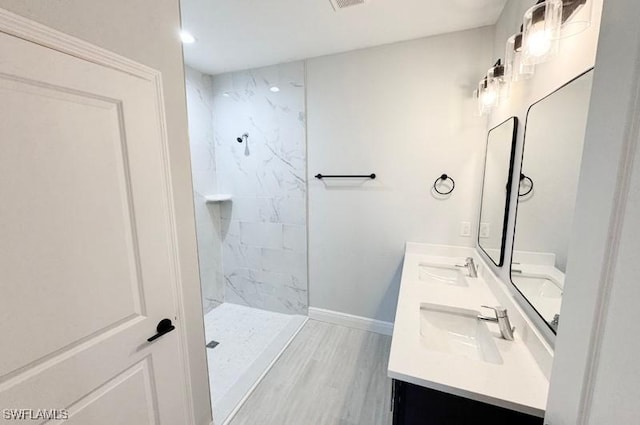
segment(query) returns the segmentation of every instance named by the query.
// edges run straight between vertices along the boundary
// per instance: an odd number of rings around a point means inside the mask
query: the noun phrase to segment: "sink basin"
[[[503,361],[495,343],[495,338],[489,330],[486,323],[477,319],[478,311],[431,304],[420,304],[420,330],[422,346],[429,350],[465,357],[476,361],[497,364],[502,364]]]
[[[542,298],[558,299],[562,297],[562,291],[559,286],[552,278],[545,276],[529,275],[524,273],[519,275],[513,274],[512,278],[514,282],[525,295]]]
[[[453,286],[463,287],[467,287],[469,286],[464,275],[464,269],[452,265],[432,263],[419,263],[419,280],[432,283],[441,283]]]
[[[547,321],[552,321],[555,315],[560,312],[562,300],[562,290],[559,284],[554,281],[551,277],[547,276],[523,273],[521,274],[513,274],[512,277],[513,282],[518,289],[536,309]]]

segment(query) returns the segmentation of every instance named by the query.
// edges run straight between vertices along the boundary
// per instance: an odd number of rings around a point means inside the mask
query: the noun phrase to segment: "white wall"
[[[191,159],[192,167],[194,206],[195,213],[203,307],[205,314],[224,301],[224,282],[222,262],[222,253],[220,209],[220,204],[206,203],[206,196],[216,194],[218,190],[213,119],[213,103],[212,78],[186,66],[185,71]]]
[[[307,60],[307,75],[309,218],[309,250],[310,306],[385,321],[393,321],[405,242],[409,241],[474,246],[475,237],[459,237],[460,221],[476,222],[481,182],[481,168],[486,139],[486,119],[477,117],[472,92],[490,62],[493,33],[489,27]],[[443,200],[432,196],[431,188],[435,179],[445,172],[456,180],[456,189],[451,196]],[[313,178],[317,174],[378,174],[376,180],[338,182]]]
[[[189,366],[196,424],[208,424],[211,419],[205,352],[202,346],[204,337],[196,248],[186,112],[182,52],[177,33],[180,27],[179,0],[119,0],[99,1],[77,0],[53,1],[31,0],[0,0],[1,7],[125,56],[162,72],[170,151],[170,160],[174,201],[178,231],[178,245],[180,256],[180,275],[186,289],[181,298],[186,317],[182,318],[189,343]]]

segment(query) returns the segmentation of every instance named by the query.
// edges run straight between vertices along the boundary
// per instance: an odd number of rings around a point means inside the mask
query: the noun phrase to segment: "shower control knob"
[[[243,133],[241,137],[239,137],[236,139],[238,143],[241,143],[247,140],[249,136],[249,134],[247,133]]]

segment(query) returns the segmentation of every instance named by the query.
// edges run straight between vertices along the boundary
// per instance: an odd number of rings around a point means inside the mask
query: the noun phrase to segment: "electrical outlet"
[[[471,223],[469,222],[461,222],[460,231],[460,236],[465,237],[470,237],[471,235]]]
[[[490,223],[481,223],[480,226],[479,234],[480,238],[489,238],[490,236]]]

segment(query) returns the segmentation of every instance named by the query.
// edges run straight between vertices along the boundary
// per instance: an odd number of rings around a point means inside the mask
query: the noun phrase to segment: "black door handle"
[[[175,326],[172,325],[172,321],[166,318],[161,320],[158,324],[156,329],[157,333],[151,337],[147,339],[148,342],[152,342],[155,340],[172,331],[175,330]]]

